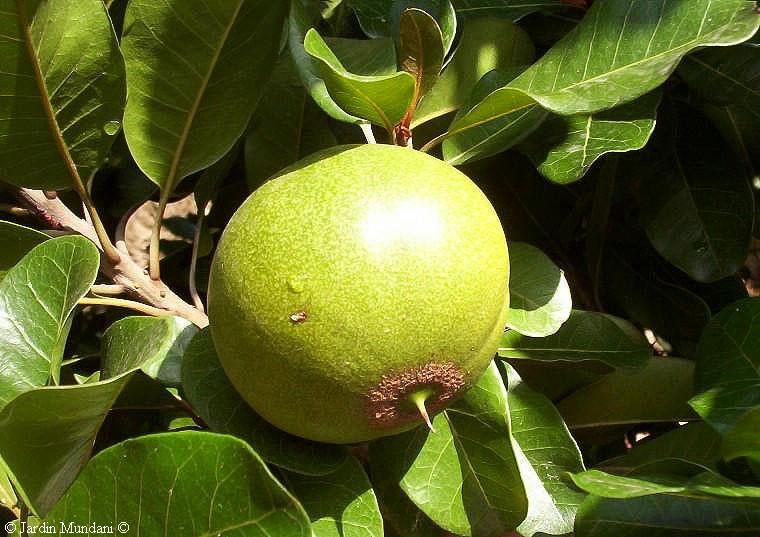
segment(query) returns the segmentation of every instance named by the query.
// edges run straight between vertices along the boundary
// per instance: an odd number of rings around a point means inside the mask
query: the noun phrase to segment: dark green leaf
[[[739,499],[725,498],[697,498],[680,495],[653,495],[628,500],[610,499],[589,496],[581,506],[576,519],[575,537],[660,537],[744,537],[760,531],[760,504]]]
[[[576,485],[590,494],[607,498],[625,499],[664,493],[689,493],[700,496],[716,496],[732,498],[750,497],[755,498],[760,498],[760,487],[741,486],[716,474],[700,476],[690,479],[678,476],[667,475],[647,476],[621,476],[610,474],[597,470],[589,470],[571,476],[573,481]]]
[[[264,463],[250,447],[240,440],[227,436],[203,432],[186,431],[151,435],[125,441],[98,454],[88,465],[46,521],[58,527],[71,523],[82,526],[126,523],[130,535],[186,537],[221,535],[296,537],[310,537],[309,521],[301,506],[275,479]]]
[[[466,103],[477,82],[487,73],[495,69],[502,70],[512,67],[531,63],[535,55],[534,47],[528,34],[518,26],[510,21],[492,18],[477,18],[469,21],[463,26],[461,37],[453,57],[444,70],[437,82],[425,96],[415,112],[412,124],[413,127],[435,118],[454,111]]]
[[[383,522],[374,491],[360,462],[355,457],[348,457],[336,471],[320,476],[310,476],[286,472],[284,476],[285,484],[303,506],[309,516],[314,537],[383,537]]]
[[[8,272],[0,284],[0,381],[0,409],[23,391],[46,385],[50,380],[57,382],[64,345],[69,331],[72,312],[78,302],[89,290],[97,275],[100,259],[96,247],[87,238],[71,236],[48,240],[32,249],[19,263]]]
[[[509,246],[510,264],[510,308],[506,323],[507,327],[524,335],[534,337],[544,337],[557,332],[570,315],[572,307],[572,300],[569,287],[563,272],[540,250],[526,243],[510,242]]]
[[[0,130],[0,179],[20,186],[50,189],[71,188],[77,178],[84,182],[101,166],[120,127],[125,97],[124,64],[115,35],[102,0],[83,0],[74,2],[66,0],[25,1],[1,0],[0,5]]]
[[[527,502],[512,441],[507,392],[495,362],[471,389],[456,403],[433,420],[436,433],[419,426],[407,433],[381,439],[371,444],[370,453],[373,472],[386,472],[396,480],[407,495],[423,512],[442,528],[460,535],[491,536],[501,535],[513,529],[524,519],[527,512]]]
[[[666,459],[681,459],[708,467],[714,468],[720,458],[720,437],[710,426],[702,422],[693,422],[679,427],[656,438],[644,440],[641,444],[637,445],[626,455],[605,461],[601,466],[605,470],[616,473],[627,473],[632,469],[644,464]]]
[[[528,337],[511,330],[504,334],[498,352],[499,357],[551,361],[600,361],[612,367],[642,367],[652,355],[651,348],[641,333],[632,325],[626,321],[610,315],[587,311],[573,310],[569,318],[556,333],[545,337]]]
[[[406,10],[400,15],[399,28],[398,61],[402,70],[411,74],[416,78],[414,104],[426,94],[435,83],[442,69],[445,51],[441,30],[433,17],[420,9],[412,8]]]
[[[674,422],[691,419],[695,417],[687,402],[693,394],[693,377],[694,365],[692,361],[671,357],[664,358],[656,357],[651,359],[643,369],[636,371],[616,371],[591,384],[580,389],[562,400],[558,405],[560,412],[571,429],[575,429],[654,422]]]
[[[213,430],[244,438],[267,462],[294,472],[310,475],[322,475],[336,471],[345,462],[346,454],[342,447],[313,442],[290,435],[276,428],[254,413],[232,386],[219,363],[209,329],[204,329],[193,338],[185,353],[182,370],[183,388],[190,403]]]
[[[695,388],[698,393],[690,402],[693,408],[708,422],[720,432],[724,432],[748,410],[760,404],[760,321],[760,298],[749,298],[731,305],[712,318],[703,333],[698,346],[695,376]]]
[[[667,124],[659,129],[644,153],[637,160],[639,164],[633,172],[640,181],[642,223],[655,249],[670,262],[698,281],[714,281],[734,274],[744,262],[752,231],[754,211],[751,189],[742,164],[736,159],[709,122],[690,107],[680,105],[668,107]]]
[[[198,329],[188,321],[177,316],[155,317],[141,317],[137,316],[122,319],[111,325],[102,336],[102,378],[107,379],[139,367],[150,377],[158,380],[164,385],[177,386],[181,385],[181,364],[185,349]]]
[[[43,516],[50,511],[75,478],[89,457],[95,437],[111,407],[132,376],[129,372],[108,381],[77,386],[44,387],[26,391],[7,404],[0,414],[0,455],[21,497],[34,514]]]
[[[729,461],[739,457],[748,457],[760,465],[760,406],[757,406],[747,412],[741,417],[737,421],[724,435],[721,451],[725,459]]]
[[[537,62],[511,83],[493,91],[476,106],[453,122],[449,128],[444,146],[444,158],[454,164],[496,153],[514,144],[531,129],[525,117],[533,115],[538,105],[561,115],[599,112],[633,100],[656,88],[673,72],[683,55],[700,46],[736,44],[751,37],[760,25],[753,3],[742,0],[696,0],[688,3],[669,0],[602,0],[593,4],[580,24]]]
[[[245,148],[246,180],[250,188],[254,189],[277,172],[306,156],[317,151],[338,144],[328,126],[327,118],[302,86],[289,55],[280,59],[251,122],[251,127],[246,137]]]
[[[561,0],[452,0],[457,14],[459,16],[466,19],[473,17],[488,16],[505,18],[516,21],[529,14],[538,11],[560,11],[565,10],[570,6]]]
[[[4,278],[6,273],[10,269],[17,263],[34,247],[48,239],[48,235],[33,229],[10,222],[0,221],[0,281]]]
[[[177,0],[157,3],[151,0],[133,0],[128,3],[122,40],[128,79],[129,100],[125,111],[124,128],[131,152],[143,172],[166,192],[171,192],[181,179],[214,163],[226,153],[245,129],[275,62],[287,4],[285,0],[261,0],[198,4]]]
[[[316,31],[312,29],[307,32],[304,42],[304,50],[318,62],[320,74],[332,99],[346,112],[383,127],[390,132],[395,124],[401,119],[412,101],[415,89],[415,78],[407,72],[400,72],[390,75],[379,75],[375,76],[359,75],[348,72],[334,53]]]
[[[333,37],[326,37],[326,41],[329,47],[333,51],[347,71],[360,75],[386,75],[395,74],[398,69],[395,45],[392,38],[364,39],[356,39]]]
[[[512,433],[516,442],[515,449],[522,479],[525,486],[528,499],[528,514],[517,530],[522,534],[530,536],[538,532],[559,535],[571,532],[576,510],[585,496],[566,484],[562,479],[563,472],[581,472],[584,468],[581,453],[556,409],[548,399],[528,387],[512,367],[505,363],[504,367],[508,384],[508,396]]]
[[[531,159],[543,176],[552,181],[563,184],[575,181],[584,176],[593,163],[606,153],[615,152],[625,152],[643,148],[654,129],[657,108],[661,97],[661,92],[656,91],[620,107],[590,115],[584,114],[568,116],[553,115],[547,120],[521,144],[520,149]]]

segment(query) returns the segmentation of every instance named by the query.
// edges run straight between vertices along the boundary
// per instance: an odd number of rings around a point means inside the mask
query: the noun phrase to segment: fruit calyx
[[[368,393],[367,412],[369,419],[378,427],[395,427],[422,420],[434,431],[428,412],[433,413],[445,406],[447,401],[459,393],[465,384],[463,371],[453,362],[431,362],[393,374],[384,375],[375,388]]]

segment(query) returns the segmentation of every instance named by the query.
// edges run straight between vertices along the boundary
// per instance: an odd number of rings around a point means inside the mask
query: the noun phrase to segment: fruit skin
[[[305,160],[260,187],[243,203],[225,228],[212,264],[209,288],[210,328],[221,363],[234,386],[255,411],[277,427],[299,436],[329,443],[354,443],[400,432],[423,422],[412,403],[399,402],[403,420],[378,420],[369,398],[372,391],[443,367],[457,369],[464,384],[450,395],[460,395],[489,366],[503,331],[508,304],[509,263],[505,238],[497,215],[481,191],[461,172],[437,159],[411,149],[387,145],[361,145],[329,150]],[[430,399],[433,412],[446,402]]]

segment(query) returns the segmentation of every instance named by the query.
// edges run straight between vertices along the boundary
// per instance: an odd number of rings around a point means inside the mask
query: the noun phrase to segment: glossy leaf
[[[243,442],[232,437],[210,433],[186,431],[145,436],[120,443],[98,454],[88,465],[46,521],[56,526],[72,523],[83,526],[126,523],[129,534],[185,536],[212,535],[238,535],[292,537],[309,537],[310,533],[308,518],[296,500],[276,480],[261,459]]]
[[[122,45],[126,62],[128,86],[130,97],[125,111],[124,130],[132,154],[143,172],[166,192],[171,192],[181,179],[214,163],[226,153],[245,129],[276,60],[280,35],[287,8],[286,0],[262,0],[196,4],[177,0],[157,3],[151,0],[134,0],[129,2],[125,17]]]
[[[647,476],[622,476],[610,474],[597,470],[589,470],[571,476],[574,483],[588,493],[607,498],[625,499],[664,493],[689,493],[697,495],[710,495],[733,498],[749,497],[760,498],[760,487],[741,486],[714,473],[707,483],[697,475],[693,480],[669,475]]]
[[[398,51],[398,62],[402,70],[409,73],[415,77],[415,96],[413,100],[415,104],[426,94],[435,83],[441,71],[445,54],[443,37],[436,21],[433,17],[424,11],[414,8],[408,8],[401,13],[399,24]]]
[[[618,537],[623,534],[629,537],[736,537],[749,535],[760,530],[760,504],[739,499],[704,498],[681,495],[653,495],[627,500],[598,498],[590,495],[581,506],[576,519],[574,536],[579,537]]]
[[[25,504],[37,515],[44,516],[49,512],[76,477],[89,458],[95,437],[110,409],[133,375],[128,373],[103,382],[73,386],[45,387],[26,391],[7,404],[0,414],[0,457]]]
[[[739,43],[753,36],[760,23],[752,3],[744,0],[699,0],[687,3],[670,0],[604,0],[593,4],[580,24],[519,77],[506,85],[493,91],[478,104],[451,124],[444,145],[444,159],[454,164],[496,153],[516,143],[532,126],[526,122],[517,120],[535,109],[538,105],[560,115],[598,112],[632,101],[659,86],[673,71],[682,57],[695,48],[710,45],[721,46]]]
[[[512,330],[507,331],[502,338],[498,351],[499,357],[550,361],[600,361],[612,367],[639,367],[645,365],[652,354],[651,349],[641,333],[632,325],[623,319],[595,312],[573,310],[568,319],[555,334],[544,337],[529,337]]]
[[[334,53],[318,33],[313,29],[307,32],[304,43],[305,50],[318,62],[320,74],[332,99],[346,112],[383,127],[389,132],[401,118],[413,100],[415,88],[415,78],[407,72],[400,72],[390,75],[379,75],[375,76],[359,75],[348,72]]]
[[[760,426],[760,406],[757,406],[742,415],[733,426],[728,430],[724,436],[721,451],[725,459],[729,461],[739,457],[747,457],[755,461],[756,464],[760,464]]]
[[[520,534],[530,536],[538,532],[554,535],[561,535],[572,531],[575,513],[585,495],[576,491],[563,481],[563,473],[583,471],[584,467],[581,453],[556,409],[549,400],[529,387],[511,366],[505,364],[503,368],[508,385],[508,396],[512,433],[516,442],[515,449],[522,479],[525,486],[528,499],[528,512],[526,518],[518,527]]]
[[[647,438],[642,443],[635,445],[631,451],[625,455],[608,460],[602,463],[601,468],[607,471],[615,473],[628,473],[633,469],[642,465],[665,459],[679,459],[695,463],[707,467],[714,468],[720,458],[720,436],[707,424],[703,422],[692,422],[674,429],[654,439]]]
[[[310,0],[291,0],[290,11],[288,22],[288,48],[293,57],[299,75],[305,88],[320,108],[331,117],[339,121],[351,123],[360,123],[361,119],[347,113],[335,102],[328,92],[327,87],[320,74],[320,61],[312,57],[305,51],[304,42],[307,31],[315,25],[316,13],[314,12],[317,5]]]
[[[610,110],[589,115],[585,114],[568,116],[553,115],[547,120],[521,144],[520,149],[528,156],[544,177],[552,181],[563,184],[576,181],[583,177],[594,162],[605,154],[613,152],[625,152],[644,148],[655,127],[656,112],[661,96],[661,92],[653,92],[627,104]]]
[[[457,24],[455,12],[450,0],[349,0],[348,4],[354,11],[362,29],[369,37],[374,38],[397,35],[401,16],[404,10],[408,8],[414,8],[424,11],[434,18],[441,29],[445,52],[449,50],[455,37]]]
[[[694,365],[692,361],[671,357],[664,358],[656,357],[651,359],[643,369],[636,371],[616,371],[589,385],[585,386],[562,400],[557,406],[570,429],[575,429],[654,422],[676,422],[696,418],[686,402],[693,394],[693,377]]]
[[[754,210],[751,190],[742,164],[732,156],[731,152],[711,125],[693,109],[684,105],[668,107],[668,124],[661,127],[641,157],[634,173],[641,182],[639,188],[646,193],[647,201],[642,204],[641,218],[647,234],[656,250],[667,260],[698,281],[714,281],[734,274],[744,262],[752,231]]]
[[[164,385],[177,386],[181,385],[181,364],[185,349],[198,329],[188,321],[177,316],[155,317],[136,316],[122,319],[111,325],[105,332],[101,341],[102,371],[103,380],[140,367],[149,377],[159,380]]]
[[[220,364],[208,329],[204,329],[193,338],[184,355],[182,373],[184,391],[188,400],[212,430],[240,437],[245,440],[268,462],[293,472],[310,475],[324,475],[335,471],[345,462],[346,452],[339,446],[317,443],[293,436],[272,426],[253,411],[233,388]]]
[[[1,0],[0,5],[0,179],[25,187],[52,189],[72,188],[76,177],[85,183],[105,160],[121,122],[125,97],[124,64],[115,35],[102,0],[55,0],[28,2]]]
[[[30,389],[43,386],[50,381],[57,382],[63,350],[70,326],[70,317],[79,300],[88,292],[97,275],[100,259],[96,247],[87,238],[71,236],[48,240],[34,248],[14,267],[6,275],[0,283],[0,409],[16,396]]]
[[[711,48],[688,55],[678,69],[678,73],[692,89],[708,100],[721,105],[737,105],[756,110],[760,105],[760,61],[757,45],[743,44],[726,48]]]
[[[245,143],[246,180],[250,188],[254,189],[277,172],[294,163],[301,158],[317,151],[338,144],[329,128],[326,117],[301,84],[290,56],[285,56],[280,59],[264,92],[260,105],[254,114]]]
[[[515,21],[537,11],[563,11],[568,9],[570,3],[559,0],[453,0],[454,7],[458,16],[466,19],[485,16],[506,18]]]
[[[48,239],[49,236],[39,231],[10,222],[0,221],[0,281],[3,279],[8,270],[21,260],[31,249]]]
[[[507,20],[491,18],[475,18],[463,25],[462,33],[453,57],[448,63],[436,83],[424,97],[415,112],[412,127],[456,110],[467,102],[476,83],[488,72],[496,69],[503,70],[512,67],[531,63],[535,55],[535,50],[529,35],[517,25]]]
[[[720,432],[724,432],[740,418],[746,411],[760,404],[760,347],[757,343],[760,339],[760,298],[748,298],[729,306],[713,317],[705,329],[699,341],[695,374],[695,388],[698,394],[689,403],[703,418]]]
[[[439,526],[455,534],[469,536],[497,536],[513,529],[524,519],[527,512],[527,499],[522,484],[512,438],[507,393],[496,364],[492,364],[476,384],[458,402],[434,418],[433,423],[436,433],[420,427],[403,434],[384,438],[370,444],[370,455],[373,472],[382,471],[390,474],[414,503]]]
[[[510,307],[507,319],[507,327],[525,336],[544,337],[557,332],[570,315],[572,307],[572,300],[568,283],[563,272],[540,250],[526,243],[510,242],[509,246],[510,260]]]
[[[336,471],[320,476],[309,476],[285,472],[284,482],[306,511],[311,521],[312,533],[315,537],[383,537],[383,523],[375,493],[361,464],[355,457],[348,457]]]

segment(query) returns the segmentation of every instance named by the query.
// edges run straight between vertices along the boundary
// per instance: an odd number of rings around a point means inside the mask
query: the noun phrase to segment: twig
[[[199,207],[194,235],[189,276],[189,289],[192,301],[196,308],[201,312],[205,312],[204,306],[197,289],[196,280],[196,271],[202,230],[206,215],[210,205],[208,202],[204,207]]]
[[[127,290],[123,285],[109,284],[94,284],[91,288],[91,292],[96,295],[112,296],[116,296],[120,295],[125,294]]]
[[[150,277],[157,282],[161,279],[160,272],[160,233],[162,226],[164,214],[168,203],[170,190],[164,187],[161,192],[159,203],[156,210],[154,223],[152,229],[149,251],[149,269]]]
[[[160,281],[152,280],[143,269],[139,266],[127,255],[120,255],[119,261],[114,263],[104,253],[101,257],[101,272],[110,278],[114,284],[123,286],[127,293],[140,301],[184,318],[201,328],[209,325],[207,316],[183,300],[169,289]],[[17,189],[16,194],[19,199],[52,228],[77,233],[88,238],[103,252],[102,247],[94,228],[76,215],[59,199],[50,200],[46,198],[42,191],[29,189]]]
[[[362,123],[359,125],[366,139],[368,144],[377,144],[376,140],[373,133],[371,123]]]
[[[14,216],[21,217],[28,216],[32,215],[31,211],[25,208],[17,207],[7,203],[0,203],[0,212],[6,213]]]
[[[164,316],[171,315],[171,312],[161,309],[139,302],[128,300],[115,298],[85,297],[79,300],[79,304],[84,305],[92,305],[109,306],[129,309],[153,316]]]

